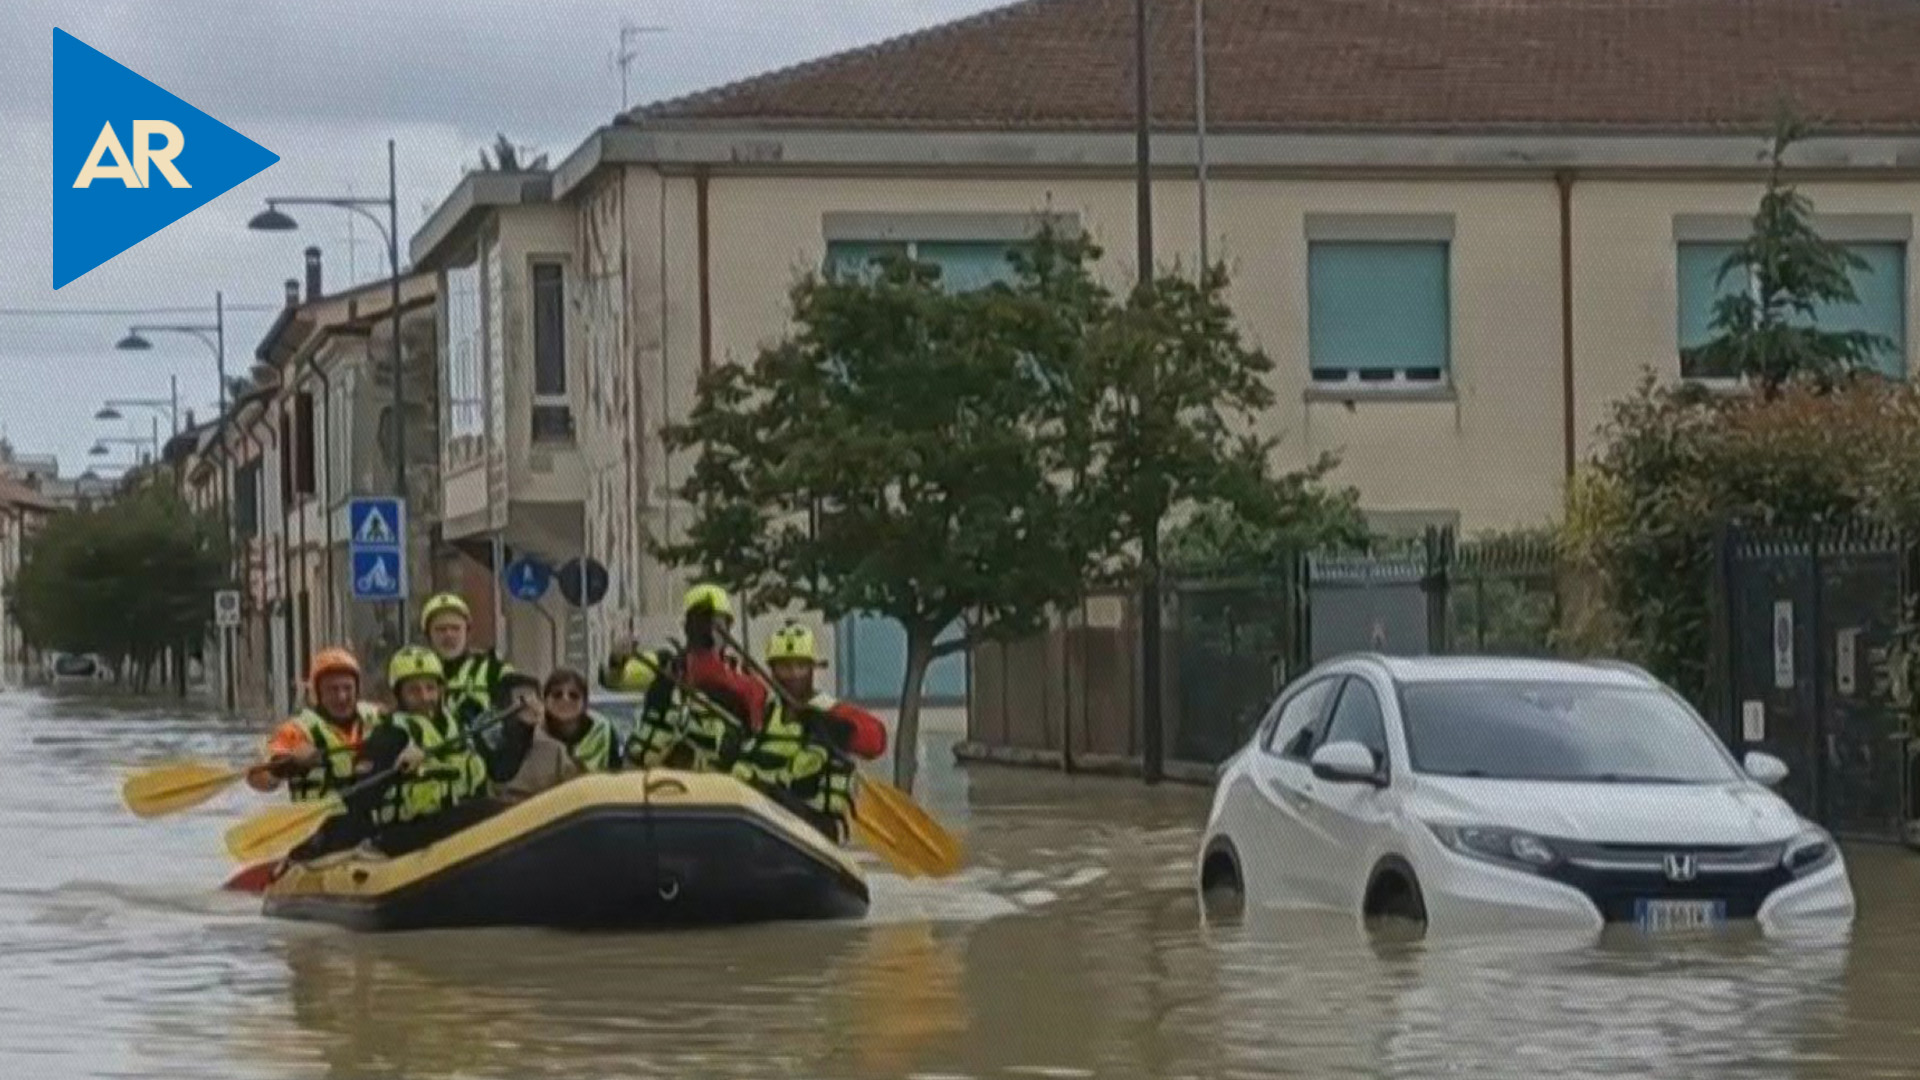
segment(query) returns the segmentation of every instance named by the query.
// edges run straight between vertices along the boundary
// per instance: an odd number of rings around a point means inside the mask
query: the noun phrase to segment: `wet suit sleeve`
[[[768,691],[759,681],[731,668],[715,649],[689,650],[686,659],[686,678],[692,686],[729,710],[737,718],[757,729],[765,713]]]
[[[874,760],[884,754],[887,746],[887,731],[885,725],[873,714],[845,702],[838,702],[823,713],[826,728],[836,745],[846,752],[867,760]]]

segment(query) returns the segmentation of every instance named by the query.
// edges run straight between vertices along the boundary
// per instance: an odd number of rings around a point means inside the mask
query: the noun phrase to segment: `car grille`
[[[1584,892],[1609,923],[1634,920],[1636,901],[1666,899],[1724,900],[1728,918],[1754,918],[1767,897],[1794,877],[1781,863],[1785,845],[1777,844],[1747,847],[1572,844],[1562,842],[1555,845],[1561,859],[1543,875]],[[1693,875],[1690,880],[1675,880],[1667,873],[1667,858],[1675,855],[1691,857]]]

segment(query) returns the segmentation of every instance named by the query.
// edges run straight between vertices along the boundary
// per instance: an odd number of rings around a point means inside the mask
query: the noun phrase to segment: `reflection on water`
[[[1364,932],[1342,917],[1261,915],[1241,924],[1202,924],[1191,891],[1191,854],[1206,792],[991,769],[929,775],[929,802],[965,829],[976,861],[956,883],[906,882],[874,871],[874,911],[867,922],[607,937],[512,930],[371,937],[261,919],[253,901],[212,891],[228,870],[218,846],[223,826],[257,804],[241,792],[179,818],[139,823],[117,805],[118,780],[130,765],[182,756],[233,757],[258,734],[183,711],[0,696],[0,842],[8,856],[0,887],[0,1076],[427,1077],[1408,1077],[1844,1077],[1913,1075],[1920,1066],[1920,1013],[1911,990],[1920,964],[1920,856],[1868,847],[1851,852],[1863,917],[1849,940],[1787,942],[1750,932],[1660,941],[1614,932],[1599,940],[1428,941]]]

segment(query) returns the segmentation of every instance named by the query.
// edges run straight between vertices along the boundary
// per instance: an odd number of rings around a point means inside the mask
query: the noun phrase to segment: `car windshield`
[[[1681,705],[1662,691],[1648,688],[1553,682],[1493,681],[1414,683],[1401,688],[1411,768],[1420,774],[1497,779],[1604,782],[1723,783],[1738,777],[1712,735]]]

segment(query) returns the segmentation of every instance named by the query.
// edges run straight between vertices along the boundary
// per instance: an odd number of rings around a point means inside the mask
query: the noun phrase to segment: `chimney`
[[[285,306],[294,307],[300,303],[300,282],[296,279],[289,278],[284,282],[285,294]]]
[[[305,251],[305,269],[306,301],[311,302],[319,299],[322,295],[321,250],[316,246],[309,246]]]

